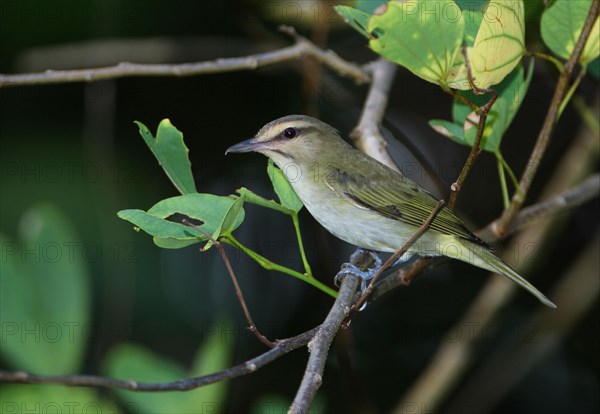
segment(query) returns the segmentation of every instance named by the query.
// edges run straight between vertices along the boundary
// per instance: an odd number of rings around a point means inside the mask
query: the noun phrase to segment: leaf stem
[[[559,72],[559,73],[563,73],[564,69],[564,65],[558,59],[551,55],[541,52],[528,52],[527,55],[534,57],[543,59],[548,61],[554,64]]]
[[[259,264],[262,268],[269,270],[274,270],[297,278],[317,288],[327,294],[335,298],[337,294],[333,289],[322,283],[314,277],[300,273],[291,269],[276,263],[275,263],[261,255],[250,249],[237,240],[232,234],[228,234],[222,236],[222,241],[238,248]]]
[[[572,97],[574,93],[577,89],[581,81],[585,75],[587,67],[583,66],[580,71],[578,75],[565,95],[560,105],[557,116],[557,120],[561,116],[566,106]]]
[[[500,152],[498,152],[497,156],[499,156],[499,159],[503,166],[505,171],[507,172],[514,186],[517,193],[521,195],[522,191],[519,185],[519,183],[513,171]]]
[[[505,174],[503,164],[501,160],[501,155],[497,152],[495,153],[497,160],[497,166],[499,177],[502,194],[503,201],[503,205],[505,209],[510,205],[510,201],[508,191]]]
[[[299,222],[298,213],[296,212],[291,215],[291,216],[296,233],[298,245],[301,256],[305,270],[306,276],[314,277],[306,256],[300,229]]]

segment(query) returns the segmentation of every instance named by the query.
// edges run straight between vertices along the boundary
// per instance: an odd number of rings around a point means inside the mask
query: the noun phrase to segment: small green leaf
[[[484,150],[491,152],[498,152],[502,139],[506,131],[512,122],[526,94],[531,81],[535,60],[531,59],[530,63],[527,78],[524,78],[524,71],[521,64],[506,78],[495,88],[498,93],[498,98],[488,116],[482,139],[481,145]],[[453,112],[458,115],[454,122],[467,124],[466,118],[474,115],[466,105],[458,102],[455,105],[460,108]],[[472,146],[475,138],[477,127],[469,124],[468,132],[465,127],[465,137],[469,146]],[[482,97],[475,97],[471,92],[463,92],[462,94],[479,105],[486,103],[481,101]],[[468,112],[462,119],[459,118]]]
[[[532,58],[529,65],[527,77],[524,79],[524,71],[521,64],[495,88],[499,96],[488,116],[481,143],[481,147],[485,150],[494,153],[498,151],[503,137],[515,116],[526,94],[532,78],[534,61]],[[469,106],[460,101],[455,100],[452,107],[453,123],[436,120],[430,121],[430,125],[440,133],[463,145],[472,146],[476,135],[478,118]],[[475,95],[470,91],[461,91],[460,94],[478,106],[484,105],[489,99],[489,95]],[[458,133],[457,129],[462,130],[462,135]]]
[[[464,39],[466,46],[473,47],[482,22],[485,15],[480,11],[470,9],[463,10],[465,23],[465,30]]]
[[[168,119],[163,119],[160,123],[158,127],[156,139],[146,126],[140,122],[136,121],[140,133],[171,181],[181,194],[186,194],[197,193],[194,180],[191,170],[191,163],[188,156],[189,151],[184,142],[182,133],[174,127]]]
[[[386,9],[380,15],[373,15],[369,21],[368,30],[370,34],[370,47],[378,54],[406,68],[416,75],[429,82],[444,85],[452,70],[454,62],[463,42],[465,24],[462,12],[453,0],[407,0],[401,2],[395,1],[389,2]]]
[[[223,220],[222,226],[222,230],[221,234],[230,233],[238,227],[241,217],[244,213],[243,206],[245,201],[245,197],[243,195],[236,198],[234,202],[227,212]]]
[[[253,204],[258,205],[262,207],[273,209],[285,214],[290,215],[295,214],[295,211],[292,210],[285,207],[273,200],[267,199],[256,194],[250,190],[244,187],[243,187],[235,191],[240,195],[244,197],[246,202]]]
[[[208,240],[207,234],[213,235],[216,230],[220,228],[227,214],[235,202],[233,198],[209,194],[193,193],[162,200],[147,211],[137,210],[123,210],[117,213],[119,217],[132,223],[154,237],[155,244],[160,247],[169,248],[180,248],[196,243]],[[231,232],[242,224],[244,217],[244,212],[241,208],[234,223],[228,226]],[[180,224],[179,218],[186,217],[205,233],[184,224]],[[176,216],[177,222],[172,221]]]
[[[354,6],[355,4],[356,10],[357,9],[363,12],[371,14],[379,7],[387,2],[387,0],[356,0]]]
[[[204,251],[208,250],[213,244],[213,240],[217,240],[223,235],[229,234],[238,227],[235,225],[239,222],[240,216],[244,211],[242,208],[245,200],[244,195],[236,198],[233,204],[229,208],[224,216],[222,221],[215,230],[212,235],[212,240],[209,239],[207,243],[203,246],[201,250]]]
[[[274,165],[273,161],[269,157],[267,171],[275,191],[280,201],[281,205],[295,212],[297,212],[302,209],[303,205],[302,201],[299,199],[291,185],[282,171]]]
[[[351,7],[339,5],[334,7],[335,11],[352,27],[364,36],[368,38],[369,34],[367,30],[368,22],[370,16],[369,14]]]
[[[569,58],[579,37],[593,0],[556,0],[543,12],[541,22],[541,33],[543,41],[554,54],[565,59]],[[579,62],[585,65],[600,55],[600,25],[599,18],[596,18],[594,25],[580,57]]]
[[[430,120],[429,124],[434,130],[443,135],[462,145],[469,145],[466,141],[464,136],[464,132],[462,126],[456,124],[445,120]]]
[[[479,88],[486,88],[499,83],[517,66],[521,59],[525,50],[525,32],[524,9],[522,0],[491,0],[486,9],[471,52],[468,56],[470,61],[473,74],[474,82]]]

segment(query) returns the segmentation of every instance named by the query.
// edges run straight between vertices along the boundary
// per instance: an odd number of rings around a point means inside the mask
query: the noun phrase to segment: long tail
[[[503,261],[491,251],[481,247],[482,246],[464,246],[469,249],[473,256],[469,262],[485,269],[502,274],[528,291],[540,300],[545,305],[552,308],[556,308],[558,307],[542,293],[507,264]]]

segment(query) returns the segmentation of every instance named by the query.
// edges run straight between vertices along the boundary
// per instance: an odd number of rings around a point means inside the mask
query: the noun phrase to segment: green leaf
[[[273,209],[285,214],[290,215],[295,214],[295,211],[292,210],[285,207],[273,200],[267,199],[256,194],[250,190],[244,187],[243,187],[235,191],[240,195],[244,197],[246,202],[253,204],[258,205],[262,207]]]
[[[434,130],[443,135],[462,145],[469,145],[466,141],[464,136],[464,132],[462,126],[445,120],[430,120],[429,124]]]
[[[146,126],[140,122],[136,121],[140,133],[171,181],[180,193],[185,194],[197,193],[194,180],[191,170],[191,163],[188,156],[189,151],[184,142],[182,133],[177,128],[172,125],[169,119],[164,119],[160,122],[155,138]]]
[[[387,8],[379,15],[373,15],[369,21],[368,30],[371,36],[370,47],[380,55],[403,66],[416,75],[427,81],[445,86],[463,41],[465,26],[462,12],[453,0],[407,0],[402,2],[395,1],[387,3]]]
[[[465,28],[464,41],[467,46],[473,47],[482,22],[485,15],[480,11],[469,9],[463,10],[465,23]]]
[[[525,50],[525,32],[524,9],[522,0],[491,0],[485,11],[483,20],[477,34],[473,47],[468,56],[470,61],[475,85],[481,88],[486,88],[499,83],[517,66],[521,59]]]
[[[90,310],[90,278],[86,261],[97,260],[101,252],[81,242],[70,220],[62,211],[50,204],[41,204],[31,208],[24,213],[20,221],[18,242],[13,242],[3,237],[0,241],[2,248],[2,270],[0,274],[0,323],[2,327],[2,344],[0,351],[4,360],[16,369],[45,374],[63,374],[76,372],[80,367],[87,344],[86,332]]]
[[[371,14],[380,6],[386,3],[388,1],[384,0],[356,0],[354,6],[359,10],[363,12]]]
[[[269,157],[267,171],[275,191],[280,201],[281,205],[295,212],[297,212],[302,209],[303,205],[302,201],[298,197],[288,180],[282,171],[274,165],[273,161]]]
[[[233,204],[229,208],[224,216],[222,221],[215,230],[212,235],[212,240],[209,240],[204,247],[203,245],[202,251],[207,251],[213,244],[213,239],[214,240],[218,240],[222,235],[230,234],[239,225],[235,225],[240,221],[240,215],[244,213],[244,210],[242,208],[245,200],[244,196],[236,197]]]
[[[368,38],[369,34],[367,30],[368,22],[370,15],[364,12],[351,7],[339,5],[334,7],[335,11],[352,27],[364,36]]]
[[[221,234],[230,233],[237,228],[243,219],[242,215],[244,214],[243,205],[245,201],[245,197],[243,195],[236,198],[234,202],[227,212],[223,220],[222,226],[222,230]]]
[[[187,218],[195,224],[206,233],[212,235],[222,224],[227,214],[235,202],[234,198],[207,194],[195,193],[170,198],[161,201],[145,212],[141,210],[124,210],[117,212],[119,217],[132,223],[154,237],[154,241],[157,246],[167,248],[179,248],[208,240],[206,235],[194,228],[180,223],[180,218]],[[230,232],[242,224],[244,217],[244,212],[241,208],[234,223],[228,226]],[[166,219],[168,218],[176,219],[177,223]]]
[[[532,79],[534,60],[532,59],[529,66],[527,77],[524,79],[524,71],[521,64],[494,89],[498,92],[498,97],[488,116],[481,143],[481,147],[485,150],[494,153],[498,151],[503,137],[519,109]],[[453,118],[453,123],[439,120],[430,120],[430,125],[438,132],[463,145],[472,146],[474,142],[477,130],[478,118],[469,106],[455,99],[452,110]],[[484,105],[489,99],[489,95],[475,95],[470,91],[463,91],[459,93],[478,106]],[[463,134],[457,133],[459,128]]]
[[[579,37],[593,0],[557,0],[546,9],[542,15],[541,24],[541,32],[542,38],[547,47],[556,55],[565,59],[569,58]],[[600,55],[600,23],[598,18],[597,18],[580,57],[579,62],[585,65]]]

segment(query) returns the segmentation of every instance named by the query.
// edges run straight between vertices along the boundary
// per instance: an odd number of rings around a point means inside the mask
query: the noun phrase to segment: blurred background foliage
[[[180,78],[128,78],[99,82],[4,88],[0,90],[0,223],[2,250],[0,368],[46,374],[91,373],[155,382],[214,371],[243,361],[266,350],[248,331],[228,277],[216,249],[200,254],[195,246],[177,251],[158,249],[147,235],[136,232],[115,213],[126,208],[146,208],[177,193],[138,134],[134,119],[154,130],[162,118],[169,118],[186,135],[198,191],[226,195],[243,185],[262,195],[272,196],[264,157],[223,156],[227,146],[252,136],[263,123],[290,113],[314,114],[347,134],[357,121],[367,88],[324,70],[317,76],[312,63],[299,61],[253,71]],[[291,42],[276,30],[278,24],[289,24],[318,44],[333,49],[344,58],[363,63],[375,58],[363,38],[335,16],[330,3],[314,1],[59,1],[3,1],[0,5],[0,73],[12,73],[110,65],[121,61],[171,63],[239,56],[280,48]],[[318,412],[388,412],[419,374],[440,343],[470,334],[468,325],[448,337],[447,333],[486,281],[487,273],[454,261],[421,275],[409,288],[397,289],[362,312],[336,342],[316,406]],[[302,375],[307,352],[300,349],[253,374],[204,390],[153,395],[41,386],[0,384],[0,402],[5,413],[59,406],[63,410],[100,406],[104,412],[263,412],[285,409]],[[426,121],[450,116],[451,99],[437,88],[400,69],[396,79],[385,124],[393,154],[407,174],[443,197],[469,151],[432,131]],[[596,413],[600,405],[598,391],[598,302],[560,345],[501,399],[493,412]],[[333,302],[330,297],[296,279],[265,271],[237,251],[227,249],[257,326],[270,339],[292,336],[320,323]],[[533,266],[530,276],[541,290],[547,293],[597,232],[597,198],[565,217],[565,227]],[[517,172],[522,170],[541,124],[557,77],[553,66],[540,61],[522,107],[503,141],[503,154]],[[246,222],[235,234],[245,244],[288,267],[303,268],[288,217],[248,205]],[[475,229],[498,216],[502,207],[493,155],[483,153],[467,182],[457,207]],[[472,369],[504,345],[529,340],[539,343],[544,337],[523,338],[523,321],[539,304],[521,291],[477,347]],[[353,249],[324,232],[305,211],[301,215],[307,253],[315,275],[328,284]],[[555,164],[584,126],[571,106],[561,120],[530,196],[534,201]],[[542,1],[526,0],[528,49],[540,51],[539,22]],[[597,101],[598,80],[588,75],[580,86],[580,100]],[[545,246],[522,245],[514,253],[518,260],[527,260],[531,251]],[[480,404],[477,394],[465,397],[475,411]],[[495,377],[485,378],[493,388]]]

